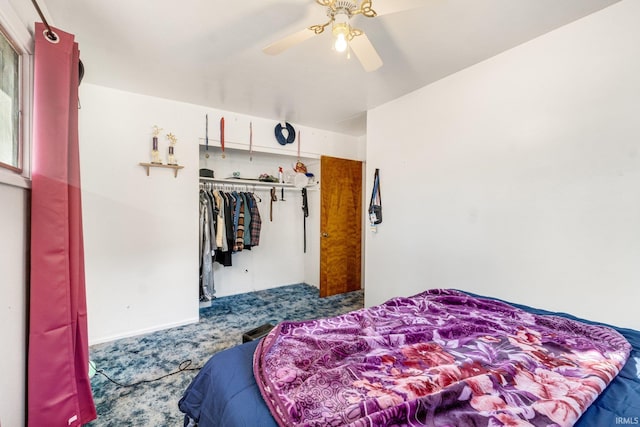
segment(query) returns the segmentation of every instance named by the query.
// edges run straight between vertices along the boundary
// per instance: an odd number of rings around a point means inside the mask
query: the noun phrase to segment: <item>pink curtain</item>
[[[44,25],[37,23],[35,28],[33,145],[31,228],[31,272],[28,377],[28,426],[79,426],[96,418],[88,371],[88,344],[79,165],[78,120],[79,51],[73,35],[54,29],[59,41],[53,43],[44,34]]]

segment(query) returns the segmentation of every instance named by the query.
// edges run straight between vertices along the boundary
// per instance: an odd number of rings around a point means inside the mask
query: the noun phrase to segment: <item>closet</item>
[[[320,158],[304,157],[300,159],[315,176],[308,182],[307,195],[308,217],[304,216],[302,191],[291,182],[283,184],[258,181],[258,177],[263,174],[279,177],[278,168],[282,167],[285,180],[290,182],[295,174],[293,168],[297,159],[295,155],[254,152],[250,154],[248,150],[226,148],[223,159],[220,147],[200,145],[199,168],[212,170],[215,177],[200,177],[200,189],[210,192],[216,191],[252,195],[261,220],[259,244],[248,249],[231,253],[229,266],[215,260],[212,264],[214,298],[303,282],[319,287],[320,215]],[[200,306],[209,305],[205,297]]]
[[[259,197],[246,186],[236,185],[221,185],[216,182],[208,182],[205,177],[200,184],[199,199],[199,231],[200,241],[199,245],[200,271],[200,301],[205,303],[212,300],[215,295],[215,284],[213,274],[213,263],[216,262],[226,267],[231,267],[233,255],[242,251],[248,251],[259,246],[262,221],[258,206]]]

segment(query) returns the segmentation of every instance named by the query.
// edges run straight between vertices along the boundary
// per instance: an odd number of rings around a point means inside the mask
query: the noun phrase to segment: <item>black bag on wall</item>
[[[371,198],[369,206],[369,219],[372,225],[374,225],[382,223],[382,206],[380,186],[379,169],[375,169],[374,184]]]

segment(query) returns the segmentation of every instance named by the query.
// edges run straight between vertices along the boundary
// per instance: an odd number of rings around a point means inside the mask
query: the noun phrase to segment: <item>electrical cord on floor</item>
[[[156,378],[147,380],[143,380],[130,384],[124,384],[117,381],[109,377],[104,371],[100,369],[96,369],[96,373],[101,375],[114,384],[120,387],[126,387],[128,388],[137,386],[145,383],[149,383],[161,380],[168,377],[184,372],[189,371],[199,371],[202,367],[190,368],[192,363],[191,359],[187,359],[179,363],[178,370],[164,375]]]

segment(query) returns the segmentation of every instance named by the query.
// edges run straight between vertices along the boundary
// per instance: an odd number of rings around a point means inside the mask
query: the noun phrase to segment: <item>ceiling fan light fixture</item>
[[[298,32],[292,34],[263,48],[264,53],[275,55],[314,36],[324,33],[331,25],[332,49],[337,52],[344,54],[348,60],[352,51],[366,72],[371,72],[381,68],[383,62],[372,43],[362,29],[351,27],[350,20],[353,16],[360,15],[367,18],[372,18],[381,15],[373,9],[372,0],[315,0],[317,4],[324,7],[328,19],[323,23],[310,26]],[[387,10],[382,14],[408,9],[406,2],[413,2],[417,0],[386,0],[394,4],[395,9]]]
[[[334,40],[333,46],[336,51],[341,53],[347,50],[348,44],[348,40],[351,29],[349,23],[349,15],[346,13],[337,13],[334,17],[332,28],[332,32]]]
[[[339,31],[334,33],[335,38],[334,43],[334,49],[338,52],[343,53],[341,52],[347,51],[346,50],[348,46],[347,38],[345,34],[345,32]]]

